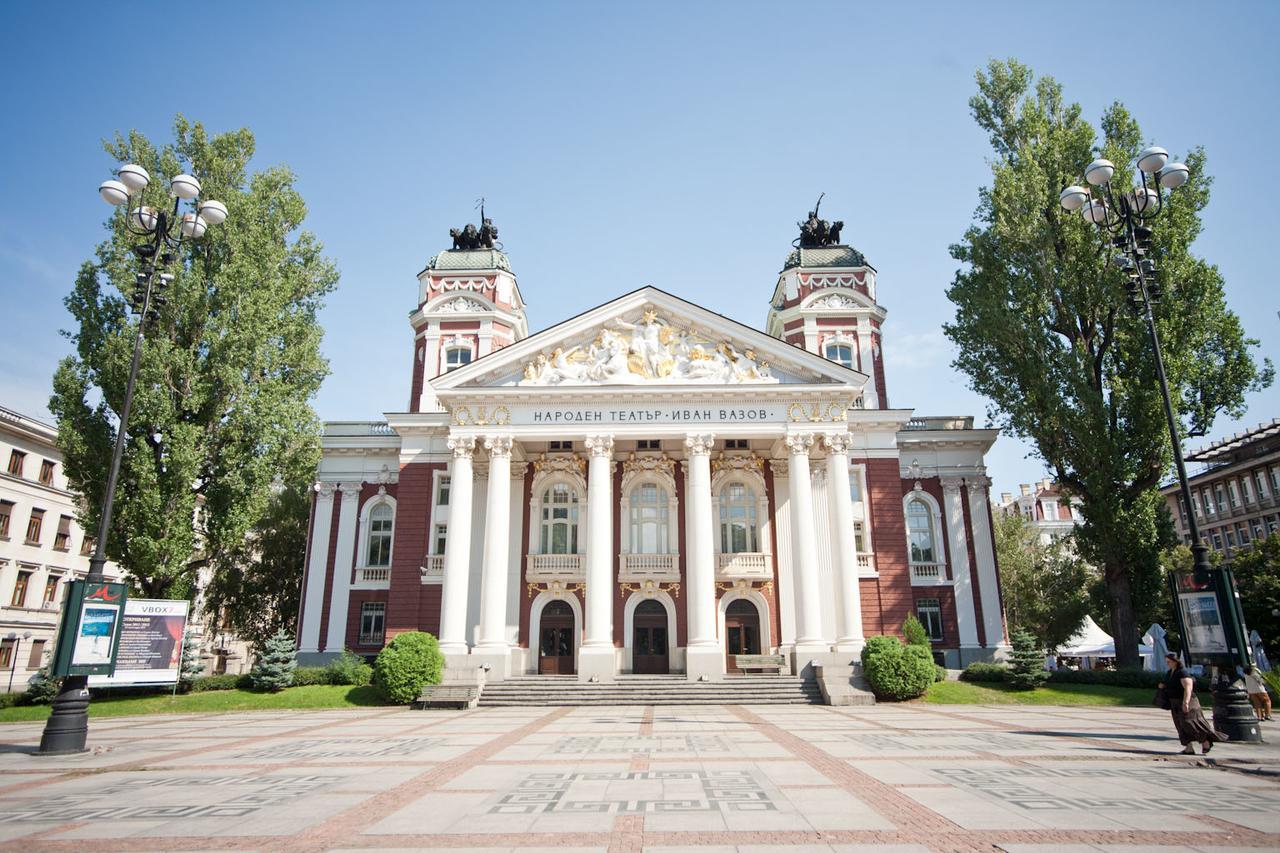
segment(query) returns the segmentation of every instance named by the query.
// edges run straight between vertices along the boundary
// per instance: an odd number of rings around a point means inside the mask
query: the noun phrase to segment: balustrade
[[[584,581],[583,554],[529,554],[527,563],[526,580],[530,582],[544,582],[550,580],[573,581]]]
[[[679,554],[620,554],[619,559],[619,581],[635,581],[649,579],[667,581],[679,581]]]
[[[721,553],[716,555],[717,560],[716,573],[717,579],[725,580],[744,579],[770,579],[772,575],[768,554],[760,552],[741,552],[737,553]]]

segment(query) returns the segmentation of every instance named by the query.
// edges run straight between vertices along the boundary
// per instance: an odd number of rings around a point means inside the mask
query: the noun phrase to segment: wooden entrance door
[[[666,609],[659,601],[648,599],[639,604],[634,612],[632,645],[633,659],[632,672],[639,674],[669,674],[668,635],[668,622]]]
[[[543,674],[572,674],[576,672],[574,656],[574,639],[575,621],[573,611],[565,601],[553,601],[544,608],[540,617],[539,636],[539,654],[538,673]]]
[[[726,670],[731,673],[740,671],[735,663],[735,655],[758,655],[762,653],[760,642],[760,617],[755,605],[744,599],[737,599],[729,604],[726,613]]]

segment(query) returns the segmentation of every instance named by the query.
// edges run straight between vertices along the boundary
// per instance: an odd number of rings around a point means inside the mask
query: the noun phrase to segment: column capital
[[[584,445],[591,457],[600,458],[611,458],[612,454],[614,441],[612,435],[590,435],[585,438]]]
[[[769,462],[770,467],[775,477],[786,477],[789,473],[789,461],[782,459],[770,459]]]
[[[940,477],[939,480],[944,492],[953,492],[958,493],[960,488],[965,483],[965,478],[956,476],[957,477]]]
[[[685,446],[690,455],[696,456],[703,455],[709,456],[714,447],[715,438],[714,434],[708,433],[702,433],[698,434],[687,434],[685,440]]]
[[[992,480],[988,477],[984,475],[968,476],[964,478],[967,486],[971,489],[988,489],[992,484]]]
[[[475,449],[475,438],[468,436],[450,436],[447,441],[447,445],[452,454],[455,459],[471,458]]]
[[[332,501],[338,484],[325,481],[317,481],[313,487],[318,499]]]
[[[809,433],[795,433],[784,436],[784,441],[791,456],[795,457],[808,455],[814,442],[814,436]]]
[[[511,468],[510,472],[513,479],[523,479],[525,476],[530,466],[527,462],[512,462],[510,468]]]
[[[825,433],[823,436],[823,442],[829,454],[842,455],[847,455],[852,445],[852,436],[847,432],[840,432],[836,433]]]
[[[490,457],[510,457],[514,440],[508,435],[492,435],[484,437],[484,444],[485,448],[489,453]]]
[[[339,488],[342,493],[342,498],[344,502],[354,502],[358,500],[362,489],[363,484],[359,482],[348,482],[339,484]]]

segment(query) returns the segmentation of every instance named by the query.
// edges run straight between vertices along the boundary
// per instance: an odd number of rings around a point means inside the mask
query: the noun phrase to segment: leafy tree
[[[1145,142],[1137,123],[1119,102],[1108,107],[1101,120],[1101,138],[1051,78],[1034,79],[1029,67],[1010,60],[993,62],[977,75],[978,92],[969,102],[976,121],[989,135],[994,151],[992,185],[981,190],[975,222],[950,252],[962,264],[947,295],[956,306],[956,318],[943,329],[960,353],[954,364],[968,376],[971,387],[991,400],[990,417],[1002,428],[1033,443],[1057,480],[1079,500],[1084,522],[1076,536],[1081,555],[1100,570],[1106,583],[1111,627],[1120,666],[1138,666],[1135,586],[1153,589],[1158,580],[1159,522],[1163,500],[1155,489],[1170,466],[1169,440],[1146,324],[1126,308],[1122,276],[1094,227],[1058,206],[1059,190],[1079,180],[1086,164],[1100,152],[1116,164],[1115,184],[1123,186],[1132,179],[1132,163]],[[1155,309],[1170,385],[1183,436],[1204,435],[1218,413],[1243,414],[1245,393],[1271,383],[1271,363],[1257,364],[1238,317],[1227,309],[1219,270],[1191,253],[1211,187],[1203,149],[1187,155],[1192,180],[1170,196],[1154,232],[1153,253],[1166,296]]]
[[[266,641],[257,661],[251,671],[251,682],[254,688],[261,690],[279,691],[292,685],[296,666],[296,652],[294,638],[288,633],[281,631]]]
[[[1044,668],[1045,656],[1043,648],[1034,635],[1022,628],[1012,631],[1011,638],[1012,650],[1009,683],[1019,689],[1033,689],[1045,681],[1047,674]]]
[[[1044,545],[1040,541],[1038,531],[1019,515],[999,513],[994,516],[995,544],[1006,614],[1011,631],[1023,629],[1042,639],[1049,649],[1060,647],[1081,627],[1089,610],[1088,587],[1093,573],[1074,551],[1070,538]]]
[[[917,645],[930,648],[930,641],[926,629],[916,615],[910,614],[904,621],[902,628],[902,632],[906,642],[909,645]]]
[[[139,163],[155,177],[141,199],[152,207],[169,204],[166,177],[187,171],[200,179],[206,197],[219,199],[229,207],[230,217],[199,241],[184,244],[168,271],[175,275],[144,346],[106,553],[127,570],[140,593],[152,597],[188,597],[199,568],[237,548],[266,510],[275,477],[294,483],[308,476],[317,454],[319,425],[309,403],[329,369],[319,350],[321,331],[315,319],[323,296],[335,286],[338,274],[313,235],[299,229],[307,211],[289,170],[281,165],[249,174],[255,139],[247,128],[210,137],[202,126],[177,117],[174,142],[159,148],[137,131],[104,143],[114,161]],[[85,496],[82,524],[94,530],[128,374],[136,322],[128,304],[138,266],[119,214],[107,221],[107,239],[97,247],[96,260],[84,264],[65,303],[75,323],[67,335],[76,350],[58,366],[50,408],[59,421],[58,441],[72,486]]]
[[[309,509],[309,478],[277,489],[271,496],[264,513],[247,536],[213,557],[215,570],[205,593],[205,609],[213,615],[219,630],[228,630],[257,646],[279,631],[295,632],[304,566]]]
[[[440,683],[444,668],[444,656],[439,650],[437,637],[425,632],[411,631],[398,634],[378,653],[374,665],[374,683],[383,697],[393,704],[408,704],[418,699],[424,686]]]
[[[1280,646],[1280,534],[1272,534],[1265,539],[1255,541],[1251,549],[1239,552],[1233,557],[1230,563],[1241,598],[1247,629],[1257,630],[1268,652],[1274,659]]]
[[[188,629],[184,635],[182,656],[179,677],[179,688],[184,692],[189,691],[196,678],[200,676],[204,669],[201,659],[201,640],[195,631]]]

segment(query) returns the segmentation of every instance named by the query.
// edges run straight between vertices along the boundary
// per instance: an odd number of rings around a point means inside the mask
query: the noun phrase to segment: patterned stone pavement
[[[0,724],[0,850],[224,850],[317,851],[370,849],[573,850],[861,851],[872,846],[896,851],[1104,851],[1280,849],[1280,746],[1220,744],[1208,758],[1179,756],[1167,714],[1153,709],[908,705],[840,709],[814,706],[492,709],[422,712],[393,709],[157,716],[93,720],[88,755],[54,759],[32,756],[40,724]],[[1280,726],[1264,732],[1280,742]]]

